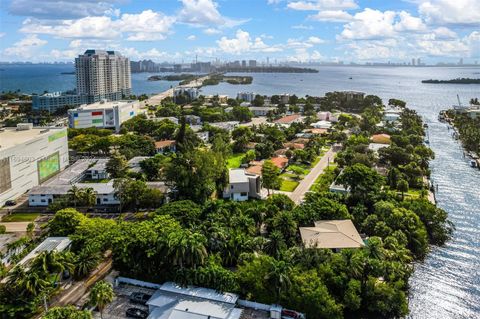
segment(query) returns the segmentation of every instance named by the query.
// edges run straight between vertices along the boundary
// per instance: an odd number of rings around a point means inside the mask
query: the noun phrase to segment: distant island
[[[265,67],[259,66],[261,67],[221,67],[216,70],[222,72],[230,72],[263,73],[316,73],[320,72],[316,69],[308,68],[293,67],[285,66],[273,66]]]
[[[462,78],[456,78],[458,79],[444,80],[434,80],[432,79],[428,80],[424,80],[420,81],[423,83],[440,84],[480,84],[480,79]]]
[[[251,84],[253,81],[253,77],[249,76],[226,76],[222,74],[215,73],[210,75],[210,77],[202,82],[202,86],[213,85],[217,85],[221,82],[224,82],[235,85],[244,84]],[[185,73],[186,74],[168,75],[164,76],[160,75],[153,75],[148,78],[149,81],[180,81],[180,85],[186,84],[197,78],[202,77],[206,75],[197,75]]]
[[[147,79],[150,81],[162,81],[160,80],[167,81],[183,81],[188,80],[188,81],[192,80],[196,77],[200,77],[205,75],[197,75],[185,73],[181,73],[183,74],[167,75],[166,76],[156,75],[151,76]]]

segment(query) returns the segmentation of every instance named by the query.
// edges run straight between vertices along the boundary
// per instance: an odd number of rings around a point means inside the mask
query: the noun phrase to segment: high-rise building
[[[248,65],[247,64],[246,60],[242,60],[241,62],[242,68],[244,68]]]
[[[84,54],[75,59],[76,86],[76,92],[68,92],[39,95],[32,95],[32,108],[36,111],[45,110],[49,112],[53,112],[66,107],[74,107],[89,103],[94,103],[106,99],[113,101],[120,100],[131,95],[131,68],[129,59],[123,56],[117,51],[91,50],[86,50]],[[141,61],[136,66],[140,72],[146,66],[151,67],[152,61]]]
[[[76,78],[77,86],[77,94],[82,95],[86,95],[88,103],[93,103],[105,99],[114,101],[122,99],[122,97],[131,95],[131,76],[130,63],[128,58],[124,57],[116,51],[92,50],[86,50],[84,54],[75,59]]]
[[[248,66],[251,67],[256,67],[257,65],[257,61],[255,60],[249,60],[248,62]]]
[[[411,65],[414,66],[415,66],[415,58],[412,58],[412,60]]]

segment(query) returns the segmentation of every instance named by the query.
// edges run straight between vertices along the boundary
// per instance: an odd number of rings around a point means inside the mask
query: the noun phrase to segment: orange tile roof
[[[390,144],[390,135],[386,134],[374,134],[376,135],[372,135],[371,140],[373,143],[386,144]]]
[[[255,165],[247,168],[246,171],[247,172],[251,174],[255,174],[261,176],[262,174],[262,166],[264,165]]]
[[[289,115],[276,120],[275,123],[285,124],[289,124],[291,123],[300,117],[300,115],[298,114],[292,114],[294,115]]]
[[[297,143],[289,142],[288,143],[284,143],[284,147],[287,148],[300,149],[304,149],[305,147],[305,145],[301,143]]]
[[[162,140],[164,141],[159,141],[155,142],[155,148],[158,149],[159,149],[171,146],[176,144],[176,141],[174,140]]]
[[[328,131],[327,129],[319,128],[315,129],[308,129],[304,131],[312,134],[319,134],[319,135],[327,133]]]
[[[285,168],[288,164],[288,158],[284,157],[272,157],[270,160],[272,161],[274,165],[281,169]]]

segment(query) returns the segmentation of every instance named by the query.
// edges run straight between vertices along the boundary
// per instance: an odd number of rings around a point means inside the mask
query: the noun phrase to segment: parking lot
[[[120,286],[114,289],[116,296],[112,303],[109,304],[105,309],[103,313],[103,319],[121,319],[128,318],[126,315],[126,310],[133,307],[138,308],[144,310],[148,312],[148,307],[140,304],[135,304],[129,301],[129,296],[134,292],[141,292],[153,295],[155,289],[145,288],[137,286],[121,284]],[[95,318],[100,318],[99,312],[95,316]]]

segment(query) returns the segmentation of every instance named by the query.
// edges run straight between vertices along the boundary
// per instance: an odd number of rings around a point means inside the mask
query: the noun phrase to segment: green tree
[[[110,157],[106,165],[106,170],[110,177],[113,178],[119,178],[124,177],[128,166],[127,160],[126,160],[125,156],[117,152],[114,152]]]
[[[47,225],[48,225],[49,233],[52,236],[67,236],[71,234],[75,233],[76,228],[86,221],[87,219],[85,216],[76,210],[71,208],[60,210],[55,213],[54,218],[49,221]]]
[[[401,192],[402,196],[402,200],[404,200],[404,193],[405,193],[409,191],[409,185],[407,181],[403,179],[400,179],[397,184],[397,190]]]
[[[107,282],[102,280],[96,283],[92,288],[90,292],[89,299],[90,304],[97,307],[100,312],[100,317],[103,318],[103,311],[107,304],[111,303],[115,296],[112,285]]]
[[[68,305],[70,306],[58,307],[53,307],[48,310],[42,317],[42,319],[93,319],[91,312],[87,310],[79,310],[74,307],[74,306]]]
[[[278,189],[280,186],[280,176],[279,178],[280,173],[279,169],[275,166],[271,160],[266,160],[268,161],[265,161],[262,167],[262,177],[263,185],[266,189],[267,187],[268,194],[270,194],[270,189]]]
[[[75,255],[74,266],[74,274],[76,278],[83,278],[87,276],[99,263],[101,259],[101,254],[97,249],[92,246],[85,246],[79,253]]]
[[[249,122],[253,116],[253,114],[249,109],[248,107],[244,106],[234,106],[232,110],[232,115],[234,119],[240,122]]]
[[[89,187],[81,189],[80,195],[80,199],[83,206],[90,207],[88,208],[95,206],[97,199],[97,193],[93,188]]]
[[[363,198],[366,198],[368,194],[379,193],[381,187],[383,182],[383,177],[374,170],[362,164],[357,163],[344,169],[342,173],[338,179],[340,183],[346,186],[350,187],[351,193],[355,195],[358,195]]]
[[[68,190],[67,194],[69,197],[70,201],[72,201],[75,208],[81,199],[81,189],[74,185]]]
[[[264,97],[260,95],[256,95],[253,101],[252,100],[252,105],[255,106],[259,107],[264,105]]]

